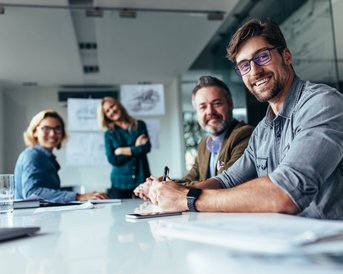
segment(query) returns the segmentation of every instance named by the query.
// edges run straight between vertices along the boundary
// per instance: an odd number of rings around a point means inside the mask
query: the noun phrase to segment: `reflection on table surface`
[[[163,237],[155,233],[159,226],[165,222],[190,222],[194,220],[217,218],[229,218],[233,214],[223,213],[185,213],[180,216],[176,216],[130,221],[125,218],[126,213],[156,211],[160,208],[138,199],[123,200],[121,204],[113,204],[99,205],[94,209],[40,213],[34,214],[32,209],[16,210],[13,215],[0,215],[0,227],[23,226],[41,226],[41,232],[33,236],[0,243],[1,273],[101,273],[210,273],[341,273],[343,265],[343,253],[313,255],[309,256],[276,256],[256,255],[231,251],[225,248],[221,247]]]

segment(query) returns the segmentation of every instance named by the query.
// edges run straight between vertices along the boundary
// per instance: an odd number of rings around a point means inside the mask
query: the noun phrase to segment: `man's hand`
[[[94,192],[96,191],[92,192],[91,192],[83,194],[77,194],[76,196],[76,200],[80,201],[95,200],[107,199],[109,198],[106,193],[98,192]]]
[[[151,202],[157,205],[164,210],[169,211],[188,211],[187,202],[187,194],[189,190],[179,184],[172,181],[160,182],[158,180],[154,180],[151,184],[149,191],[149,198]]]
[[[133,192],[134,194],[135,195],[146,201],[150,200],[149,199],[149,190],[151,186],[151,182],[149,181],[147,181],[139,185],[135,188]]]
[[[155,180],[160,181],[162,180],[162,177],[155,177],[151,176],[145,179],[147,180],[143,183],[137,186],[133,191],[135,195],[147,201],[149,200],[149,190],[151,186],[153,181]]]

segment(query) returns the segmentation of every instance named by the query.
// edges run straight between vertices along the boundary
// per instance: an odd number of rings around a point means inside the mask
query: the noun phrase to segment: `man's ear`
[[[285,62],[287,65],[291,65],[292,63],[292,55],[291,51],[287,48],[285,48],[282,54],[283,57]]]

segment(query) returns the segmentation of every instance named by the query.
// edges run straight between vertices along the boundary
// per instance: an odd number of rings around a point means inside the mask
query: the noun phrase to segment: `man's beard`
[[[224,120],[220,120],[220,124],[214,128],[213,126],[207,125],[204,127],[204,131],[212,135],[213,136],[217,136],[224,132],[227,128],[229,124],[230,123]]]
[[[271,90],[268,92],[255,92],[253,88],[249,89],[250,93],[255,96],[256,99],[260,102],[268,102],[272,100],[273,99],[277,98],[280,94],[284,86],[287,81],[287,79],[280,79],[277,81],[275,81],[275,83]],[[286,73],[288,77],[287,78],[291,77],[290,76],[289,70],[284,61],[283,60],[282,65],[285,70],[285,74]],[[262,78],[268,74],[266,73],[263,75],[259,77]],[[281,82],[282,80],[283,82],[283,83]]]
[[[280,93],[282,89],[282,86],[280,82],[276,82],[276,83],[270,92],[267,93],[269,94],[259,93],[261,92],[256,92],[252,89],[253,90],[249,90],[252,95],[260,102],[265,103],[263,102],[267,102],[277,97]]]

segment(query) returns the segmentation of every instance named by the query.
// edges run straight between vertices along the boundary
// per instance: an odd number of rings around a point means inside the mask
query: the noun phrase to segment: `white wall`
[[[5,144],[1,155],[5,155],[7,160],[4,166],[5,172],[12,173],[14,169],[16,160],[19,154],[25,147],[22,135],[33,115],[42,109],[53,108],[57,110],[66,121],[67,119],[67,108],[57,101],[58,92],[58,88],[44,88],[34,87],[32,88],[20,88],[13,90],[4,90],[3,102],[4,108],[0,109],[4,111],[4,126],[6,129],[3,140],[0,144]],[[148,155],[152,175],[161,176],[165,165],[169,165],[171,172],[171,176],[179,178],[184,174],[183,136],[181,108],[178,81],[176,80],[169,85],[165,86],[166,112],[165,116],[147,117],[148,118],[159,118],[161,123],[160,140],[160,150],[153,150]],[[110,176],[111,166],[83,167],[67,166],[65,156],[65,146],[58,151],[54,151],[61,166],[60,174],[62,185],[84,185],[87,191],[97,190],[103,191],[110,186]]]
[[[0,173],[4,173],[4,149],[3,151],[4,144],[3,139],[4,141],[4,116],[3,97],[2,86],[0,83]]]

